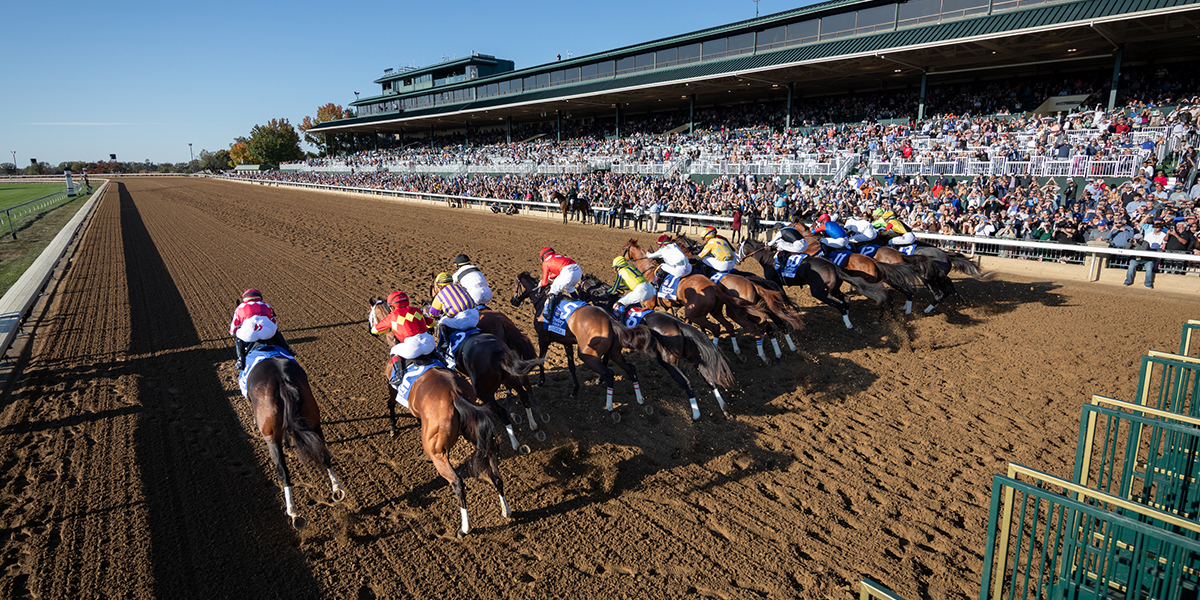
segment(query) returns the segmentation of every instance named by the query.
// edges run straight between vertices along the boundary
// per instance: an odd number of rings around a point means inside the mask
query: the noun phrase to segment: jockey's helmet
[[[439,285],[448,285],[453,283],[453,278],[449,273],[443,272],[437,275],[435,282]]]
[[[555,251],[550,247],[544,247],[539,254],[540,259],[544,261],[551,255],[555,254]]]
[[[830,221],[832,217],[828,214],[822,214],[817,218],[817,222],[820,223],[826,223]]]
[[[242,295],[242,300],[253,300],[251,299],[262,300],[262,295],[260,291],[256,289],[251,288],[246,290]]]
[[[619,257],[614,258],[612,264],[613,268],[623,268],[628,266],[628,262],[626,258],[622,256],[617,256]]]
[[[712,226],[707,227],[703,236],[703,239],[710,239],[717,236],[717,229]]]
[[[409,306],[409,298],[403,291],[394,291],[387,297],[387,306],[390,308]]]
[[[872,216],[877,217],[882,217],[886,211],[882,208],[875,208],[872,213]]]
[[[885,219],[890,219],[894,217],[896,217],[895,216],[894,212],[889,210],[890,211],[886,211],[880,216]]]
[[[670,234],[664,234],[659,237],[657,241],[661,245],[669,243],[672,239]]]
[[[782,222],[776,222],[773,227],[774,230],[780,230],[784,228],[785,224]]]
[[[468,256],[464,254],[458,254],[454,259],[454,265],[458,267],[465,266],[470,264],[470,260]]]

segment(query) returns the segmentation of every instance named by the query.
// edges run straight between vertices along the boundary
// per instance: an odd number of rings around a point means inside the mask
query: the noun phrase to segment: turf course
[[[77,188],[77,196],[54,206],[44,212],[18,219],[15,224],[17,239],[13,239],[7,226],[0,228],[0,295],[6,292],[41,253],[88,197]],[[14,184],[0,184],[0,210],[64,190],[66,185],[59,183]]]

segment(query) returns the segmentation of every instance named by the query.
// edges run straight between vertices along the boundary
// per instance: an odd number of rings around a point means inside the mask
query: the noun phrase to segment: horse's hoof
[[[610,417],[614,423],[620,423],[621,419],[621,416],[619,412],[613,411],[614,412],[610,412]]]
[[[537,430],[534,434],[535,439],[540,442],[544,442],[547,438],[545,431],[541,430]]]
[[[395,437],[397,432],[395,428],[394,427],[389,429],[389,436],[393,438]]]
[[[305,528],[307,524],[307,520],[302,516],[296,515],[291,518],[291,524],[293,528],[297,530],[301,530]]]
[[[654,411],[653,407],[647,404],[642,406],[642,409],[645,415],[653,415]]]
[[[527,445],[521,445],[517,450],[518,454],[524,456],[531,454],[531,448]],[[543,438],[544,440],[544,433]]]
[[[333,503],[339,503],[345,500],[346,496],[345,490],[341,488],[333,489],[332,495],[332,499]]]

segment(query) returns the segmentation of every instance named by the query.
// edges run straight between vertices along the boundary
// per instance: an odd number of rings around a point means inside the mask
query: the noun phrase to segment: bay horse
[[[715,343],[723,327],[732,338],[735,334],[732,320],[756,337],[760,339],[759,326],[749,317],[753,317],[762,322],[771,322],[772,316],[766,302],[760,298],[758,302],[753,304],[743,299],[735,297],[707,277],[696,273],[683,278],[677,286],[677,300],[667,300],[656,295],[641,304],[646,308],[663,307],[667,309],[682,307],[684,312],[683,320],[707,332]],[[654,281],[658,268],[639,245],[637,239],[630,239],[622,251],[622,256],[634,263],[648,280]],[[734,338],[734,350],[740,357],[740,351]],[[725,315],[720,311],[725,308]],[[710,316],[716,323],[709,320]]]
[[[543,189],[542,193],[545,202],[555,202],[559,204],[563,217],[563,223],[565,226],[568,222],[568,216],[573,212],[577,211],[578,207],[573,205],[569,199],[561,191],[553,190],[548,192]]]
[[[882,308],[889,302],[887,290],[878,284],[870,283],[863,278],[851,274],[826,259],[816,256],[811,256],[804,261],[808,268],[801,268],[800,277],[792,278],[784,278],[775,267],[773,253],[764,243],[754,239],[742,240],[738,251],[739,261],[754,257],[762,267],[765,277],[782,285],[802,286],[807,285],[812,296],[819,301],[838,310],[847,329],[853,329],[849,316],[848,303],[841,289],[842,282],[849,283],[862,294]]]
[[[539,358],[544,358],[551,343],[560,343],[564,348],[573,385],[571,397],[576,397],[580,387],[575,368],[573,346],[578,345],[578,355],[581,362],[599,375],[606,389],[606,409],[617,423],[621,416],[613,408],[613,389],[615,372],[607,366],[610,360],[621,367],[632,381],[636,399],[639,405],[644,404],[636,369],[622,358],[622,348],[628,348],[654,355],[656,341],[646,329],[629,329],[615,322],[604,309],[589,305],[578,308],[569,318],[566,325],[566,335],[559,335],[548,330],[541,317],[546,300],[546,291],[527,271],[516,276],[511,303],[516,308],[529,299],[534,311],[534,324],[539,346]],[[540,368],[542,383],[546,382],[543,364]],[[646,413],[653,412],[649,406],[645,406]]]
[[[508,519],[512,513],[504,494],[504,482],[499,470],[499,457],[494,441],[496,431],[491,412],[475,403],[475,393],[470,384],[462,375],[443,367],[434,367],[425,372],[412,384],[409,394],[409,410],[420,422],[420,432],[422,447],[437,471],[450,485],[459,503],[461,520],[458,537],[466,535],[470,530],[464,483],[450,462],[450,452],[460,437],[475,445],[475,451],[467,462],[469,475],[491,483],[498,493],[502,517]],[[389,361],[385,364],[384,375],[386,378],[390,368]],[[390,395],[395,398],[394,389]],[[389,401],[389,407],[396,403]]]
[[[719,387],[730,388],[734,382],[732,371],[721,352],[699,330],[670,314],[662,311],[647,312],[641,323],[652,331],[658,343],[657,352],[654,357],[659,363],[687,393],[694,421],[701,416],[696,396],[687,377],[677,368],[684,359],[692,364],[710,386],[722,412],[726,417],[730,417]],[[594,276],[585,274],[580,283],[581,297],[610,310],[616,298],[606,293],[606,284]]]
[[[285,435],[289,435],[301,459],[311,465],[324,467],[331,482],[333,503],[345,500],[346,493],[332,467],[332,459],[324,437],[320,422],[320,411],[312,393],[306,373],[296,361],[281,357],[271,357],[258,362],[247,376],[247,394],[255,423],[266,444],[277,474],[283,488],[286,512],[294,529],[303,529],[308,521],[297,512],[293,500],[289,472],[285,463],[283,447]]]

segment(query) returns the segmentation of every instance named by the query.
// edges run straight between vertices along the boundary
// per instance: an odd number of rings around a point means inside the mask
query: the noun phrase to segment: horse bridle
[[[767,249],[769,247],[765,245],[747,254],[743,252],[747,241],[743,239],[739,246],[738,255],[739,255],[738,262],[739,263],[752,256]]]
[[[639,261],[649,261],[653,265],[654,263],[653,259],[649,258],[649,256],[643,256],[642,258],[636,259],[631,258],[630,251],[633,245],[631,241],[630,243],[627,243],[622,252],[622,257],[626,258],[627,260],[631,260],[635,263]]]

